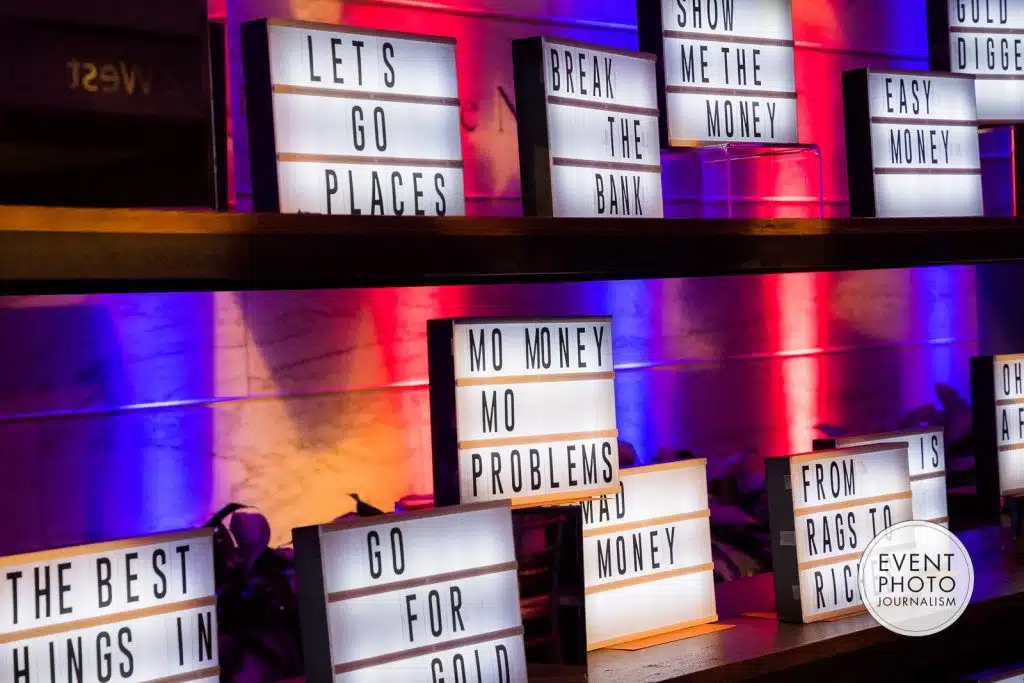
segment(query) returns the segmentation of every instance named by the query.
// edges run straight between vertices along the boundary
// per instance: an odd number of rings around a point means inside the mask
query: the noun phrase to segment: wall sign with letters
[[[662,113],[662,146],[688,146],[709,143],[744,142],[765,145],[790,145],[798,142],[792,11],[791,0],[640,0],[637,5],[640,50],[656,54],[661,64],[658,74],[659,107]]]
[[[0,680],[12,683],[50,683],[56,681],[99,683],[113,680],[135,682],[169,680],[202,683],[216,683],[220,677],[217,643],[217,621],[212,529],[203,529],[58,549],[0,558]]]
[[[394,33],[268,18],[243,25],[247,110],[255,210],[357,215],[413,216],[465,215],[463,164],[454,39]]]
[[[974,76],[979,121],[983,124],[1015,123],[1024,122],[1024,2],[1020,0],[928,0],[929,48],[931,70],[967,74]]]
[[[977,445],[976,457],[977,491],[981,505],[989,512],[988,519],[998,518],[999,496],[1018,497],[1024,496],[1024,354],[976,357],[971,359],[972,408],[975,428],[974,435]]]
[[[843,84],[848,172],[852,214],[857,217],[908,217],[975,216],[984,214],[977,114],[973,78],[963,75],[887,70],[862,69],[843,73]]]
[[[909,450],[909,467],[912,495],[913,519],[926,521],[948,527],[949,523],[947,497],[944,435],[942,427],[874,434],[849,436],[815,441],[815,448],[830,449],[872,444],[893,443],[907,443]]]
[[[611,319],[605,316],[546,319],[450,319],[428,321],[429,381],[435,500],[439,506],[509,498],[516,507],[574,501],[616,490],[618,482],[618,444],[616,424]]]
[[[293,531],[307,681],[311,683],[356,683],[400,680],[415,683],[462,680],[483,683],[527,683],[511,512],[507,500],[489,503],[398,515],[368,517],[326,525],[299,528]]]
[[[588,650],[592,650],[717,621],[705,459],[683,461],[622,470],[618,493],[580,502],[584,521],[583,542]]]
[[[537,37],[513,41],[513,50],[520,166],[525,215],[565,217],[663,217],[655,58],[650,55],[557,39]]]
[[[772,542],[776,607],[780,621],[805,623],[864,612],[858,583],[858,567],[863,551],[875,536],[890,526],[913,518],[907,443],[884,443],[766,459],[766,469]]]

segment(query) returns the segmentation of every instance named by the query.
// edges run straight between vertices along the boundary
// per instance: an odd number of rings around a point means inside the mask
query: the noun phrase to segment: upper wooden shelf
[[[398,218],[19,207],[0,207],[0,294],[333,288],[444,284],[685,277],[778,272],[845,270],[1024,260],[1024,219],[912,219],[628,220],[485,218]]]

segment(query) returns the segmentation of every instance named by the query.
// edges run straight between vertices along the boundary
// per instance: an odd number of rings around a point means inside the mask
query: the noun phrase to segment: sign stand
[[[818,189],[817,193],[818,217],[825,218],[824,163],[821,156],[821,148],[816,144],[790,144],[772,145],[754,144],[747,142],[726,142],[719,144],[704,144],[693,147],[672,147],[662,151],[662,155],[681,155],[696,154],[700,162],[700,180],[701,184],[700,199],[701,209],[710,204],[725,203],[726,211],[725,218],[733,218],[733,205],[737,202],[733,193],[732,171],[734,163],[755,160],[769,160],[800,155],[814,155],[818,168]],[[725,195],[709,198],[705,182],[707,167],[718,164],[725,164]],[[719,158],[708,160],[706,153],[717,152]]]
[[[632,641],[611,646],[606,649],[629,651],[635,651],[661,645],[719,632],[733,628],[735,624],[708,623]]]

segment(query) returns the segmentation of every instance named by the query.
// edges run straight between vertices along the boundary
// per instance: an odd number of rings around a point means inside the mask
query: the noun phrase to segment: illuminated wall
[[[967,395],[967,360],[976,349],[974,268],[951,267],[905,271],[577,284],[312,292],[0,298],[0,498],[8,504],[0,525],[0,553],[201,524],[212,511],[230,500],[256,505],[269,516],[278,543],[298,524],[326,521],[351,509],[350,491],[383,508],[404,494],[430,491],[424,322],[436,316],[602,314],[614,315],[618,410],[623,439],[634,445],[643,462],[684,447],[713,460],[753,448],[759,457],[807,449],[821,422],[867,431],[887,427],[909,410],[934,399],[934,384],[945,382]],[[477,214],[514,214],[519,211],[517,158],[508,39],[546,33],[634,48],[634,11],[630,2],[566,0],[450,0],[442,12],[439,3],[389,0],[345,2],[226,0],[230,23],[272,10],[279,14],[457,36],[468,195]],[[800,137],[822,147],[827,212],[838,216],[847,213],[839,73],[863,65],[925,68],[924,0],[795,0]],[[734,215],[810,215],[816,211],[817,163],[807,155],[736,163],[733,177]],[[725,186],[722,165],[677,154],[666,155],[665,194],[676,215],[722,215]],[[994,136],[988,155],[1005,168],[1006,140]],[[1005,208],[1008,196],[997,184],[991,192]],[[243,197],[246,174],[237,169]]]

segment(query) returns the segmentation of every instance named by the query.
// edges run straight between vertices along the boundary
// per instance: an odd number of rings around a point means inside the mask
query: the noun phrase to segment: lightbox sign
[[[508,320],[494,319],[439,320],[428,322],[431,426],[434,464],[434,492],[438,506],[510,498],[514,507],[564,502],[615,491],[618,483],[618,444],[616,423],[611,319],[607,317]]]
[[[928,0],[928,13],[930,44],[930,65],[933,70],[967,74],[974,76],[979,121],[989,124],[1024,122],[1024,3],[1020,0]]]
[[[307,683],[348,683],[470,681],[482,683],[525,683],[527,679],[511,512],[507,501],[413,513],[369,517],[327,525],[300,528],[293,530]]]
[[[848,170],[852,214],[859,217],[910,217],[975,216],[983,214],[981,167],[973,80],[970,76],[886,70],[863,69],[844,73],[843,81]]]
[[[998,454],[999,489],[1001,495],[1016,495],[1024,493],[1024,355],[994,356],[995,422],[996,443]]]
[[[926,521],[948,527],[949,521],[947,503],[945,452],[943,431],[941,427],[876,434],[843,437],[835,440],[835,446],[843,448],[858,445],[907,443],[909,453],[909,470],[912,494],[913,519]]]
[[[705,459],[696,459],[622,470],[619,493],[581,502],[584,522],[583,539],[586,619],[588,651],[717,621]]]
[[[85,683],[173,681],[216,683],[220,677],[217,642],[217,623],[212,528],[58,549],[0,558],[0,680],[12,683],[49,683],[69,681]]]
[[[806,623],[864,612],[858,584],[858,567],[863,551],[875,536],[891,525],[914,518],[907,443],[883,443],[767,459],[766,465],[777,612],[781,621]]]
[[[328,214],[406,216],[465,215],[463,164],[454,39],[404,34],[273,19],[246,23],[243,27],[246,76],[247,116],[251,145],[254,202],[255,210]]]
[[[521,175],[525,215],[567,217],[663,217],[655,56],[564,40],[538,37],[513,41],[513,53]]]
[[[658,72],[660,109],[663,113],[662,144],[669,146],[688,146],[709,143],[744,142],[765,145],[798,143],[792,12],[790,0],[642,0],[637,3],[640,49],[656,54],[662,65]]]

